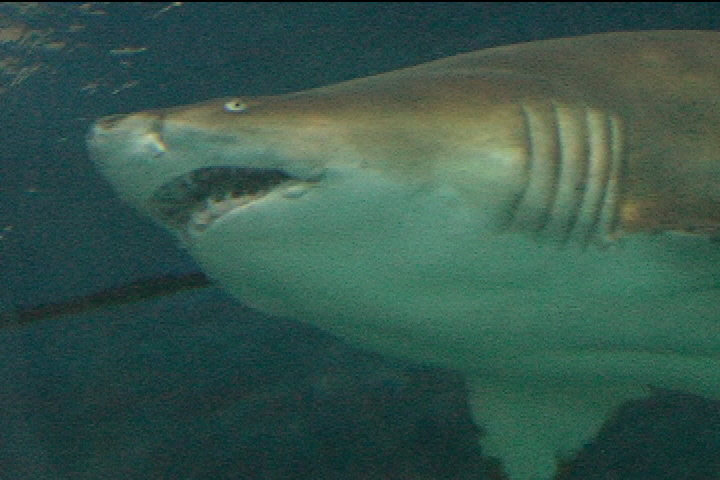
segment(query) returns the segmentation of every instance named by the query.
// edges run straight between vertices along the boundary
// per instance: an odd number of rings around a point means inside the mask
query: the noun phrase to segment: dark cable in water
[[[156,297],[171,295],[183,291],[207,287],[212,285],[211,281],[201,272],[192,272],[183,274],[174,275],[170,274],[137,280],[131,283],[89,294],[71,298],[64,301],[39,305],[10,312],[0,313],[0,329],[23,326],[47,319],[63,315],[84,313],[109,307],[141,301]]]

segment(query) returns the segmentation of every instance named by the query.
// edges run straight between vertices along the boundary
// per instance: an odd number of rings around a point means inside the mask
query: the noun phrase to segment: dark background
[[[94,117],[236,94],[271,94],[303,89],[403,67],[458,53],[503,44],[600,32],[651,29],[718,29],[719,8],[712,3],[249,3],[104,3],[0,4],[0,310],[7,311],[99,290],[151,275],[194,270],[195,266],[169,236],[119,202],[90,163],[84,150],[84,135]],[[462,398],[462,383],[450,373],[402,365],[351,350],[314,330],[249,312],[219,292],[206,290],[0,333],[0,478],[478,478],[487,467],[480,458]],[[573,478],[719,479],[720,429],[717,404],[666,393],[615,423],[606,442],[590,447],[594,456],[576,465]]]

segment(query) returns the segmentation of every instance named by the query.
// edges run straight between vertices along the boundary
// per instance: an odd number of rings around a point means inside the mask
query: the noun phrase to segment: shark
[[[455,369],[465,374],[472,417],[484,432],[480,440],[484,453],[499,459],[510,480],[545,480],[595,435],[620,404],[649,395],[653,388],[673,389],[720,399],[720,44],[720,33],[696,31],[646,31],[609,33],[488,48],[382,74],[289,94],[227,97],[190,105],[107,116],[94,122],[87,139],[90,156],[121,197],[173,233],[211,279],[256,310],[313,324],[353,343],[389,356]]]

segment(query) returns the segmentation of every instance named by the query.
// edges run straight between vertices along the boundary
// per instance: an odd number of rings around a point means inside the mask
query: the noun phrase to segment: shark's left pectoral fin
[[[485,455],[501,459],[506,474],[514,480],[548,480],[554,478],[560,461],[568,460],[595,436],[613,411],[626,401],[650,395],[648,388],[626,385],[616,385],[600,386],[590,383],[586,386],[549,384],[541,384],[528,381],[488,382],[487,378],[477,377],[468,379],[469,403],[475,422],[482,428],[481,446]]]

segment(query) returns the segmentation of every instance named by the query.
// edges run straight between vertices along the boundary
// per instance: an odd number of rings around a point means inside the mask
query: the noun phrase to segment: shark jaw
[[[183,137],[190,136],[200,137],[197,144],[204,145],[218,140],[212,134],[205,138],[203,129],[188,129],[184,123],[174,124],[155,111],[142,115],[114,115],[100,120],[93,127],[88,137],[88,146],[99,167],[130,203],[187,242],[200,235],[226,216],[272,201],[296,200],[323,181],[324,170],[316,165],[305,168],[297,162],[291,165],[284,165],[260,152],[251,151],[199,152],[189,147]]]
[[[320,179],[306,180],[295,179],[281,170],[237,167],[207,167],[188,172],[164,184],[153,193],[147,202],[146,209],[151,215],[168,228],[175,231],[184,238],[190,239],[201,234],[226,215],[237,214],[244,209],[249,208],[269,195],[292,199],[299,198],[317,183]]]

